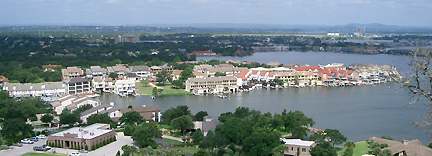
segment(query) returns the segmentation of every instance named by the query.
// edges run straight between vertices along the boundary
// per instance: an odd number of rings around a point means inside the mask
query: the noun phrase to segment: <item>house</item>
[[[135,73],[139,79],[139,80],[143,80],[151,76],[152,75],[151,70],[151,68],[147,66],[129,66],[130,71],[131,73]]]
[[[194,129],[199,129],[203,132],[204,136],[207,136],[208,132],[212,130],[215,130],[217,125],[218,125],[219,121],[217,119],[213,119],[209,117],[205,117],[203,121],[194,121]]]
[[[66,86],[64,83],[60,82],[46,82],[42,83],[5,83],[3,87],[3,90],[7,91],[11,97],[42,97],[40,96],[49,97],[56,97],[61,96],[67,94],[66,90]]]
[[[109,103],[111,104],[105,104],[99,105],[95,107],[90,108],[90,109],[85,111],[81,113],[80,114],[80,118],[83,123],[87,123],[87,118],[94,114],[98,114],[109,113],[109,109],[110,110],[114,108],[114,103]]]
[[[131,111],[138,112],[145,120],[150,121],[159,122],[161,121],[161,117],[162,115],[159,108],[155,106],[148,106],[142,105],[144,106],[137,106],[126,108],[116,109],[118,110],[112,111],[109,116],[115,120],[120,118],[124,114],[128,112],[133,112]]]
[[[390,150],[392,156],[431,156],[432,154],[432,149],[422,144],[421,141],[417,140],[402,140],[404,141],[391,140],[378,137],[372,137],[368,140],[381,144],[385,144],[389,146],[384,149],[386,149]]]
[[[0,87],[3,86],[7,81],[8,83],[8,80],[5,76],[1,75],[0,76]]]
[[[86,93],[90,93],[92,92],[91,85],[91,80],[87,78],[75,77],[76,78],[72,78],[66,82],[67,86],[67,90],[68,94],[75,94]]]
[[[242,84],[241,79],[237,79],[236,77],[232,76],[221,76],[219,77],[215,77],[195,78],[190,78],[185,82],[186,86],[185,90],[189,92],[191,92],[195,94],[216,94],[218,93],[229,92],[233,93],[238,91],[239,86]]]
[[[60,66],[62,65],[47,64],[46,65],[42,65],[42,69],[44,69],[44,72],[53,72],[62,67]]]
[[[107,74],[108,70],[99,66],[91,66],[90,69],[87,69],[86,73],[88,77],[106,76],[107,76]]]
[[[94,107],[100,105],[100,102],[94,99],[89,95],[83,94],[79,94],[81,95],[68,95],[60,98],[50,103],[52,105],[53,109],[57,114],[61,114],[64,109],[66,108],[71,111],[72,111],[82,106],[87,105],[91,105]]]
[[[91,85],[92,85],[92,90],[96,92],[106,92],[111,93],[114,89],[114,80],[113,82],[112,78],[106,77],[97,76],[99,77],[93,77]]]
[[[314,141],[306,141],[299,139],[289,139],[281,138],[281,142],[283,142],[284,143],[286,147],[284,151],[284,156],[311,156],[310,152],[312,148],[316,145]]]
[[[63,80],[67,80],[78,77],[82,77],[84,76],[84,72],[81,68],[77,67],[67,67],[66,69],[62,69],[62,78]]]
[[[117,65],[109,67],[107,67],[108,73],[115,73],[120,76],[122,76],[126,75],[129,71],[129,70],[126,65],[122,64],[117,64]]]
[[[172,80],[178,80],[179,79],[181,74],[183,70],[173,70],[171,74],[172,78]]]
[[[115,80],[114,85],[114,87],[113,92],[121,96],[125,96],[134,95],[135,93],[135,86],[136,82],[135,79],[131,78],[127,78],[123,79],[119,79]]]
[[[67,130],[50,135],[47,139],[47,145],[52,147],[56,147],[69,149],[84,150],[93,150],[107,144],[116,141],[116,132],[110,128],[110,124],[104,124],[96,123],[85,127],[76,127],[68,129]]]
[[[82,113],[81,114],[81,118],[85,123],[87,119],[87,118],[93,114],[102,114],[107,113],[109,117],[113,119],[115,121],[119,121],[119,120],[123,115],[125,113],[135,111],[133,112],[138,112],[143,118],[144,119],[148,121],[160,122],[161,121],[161,117],[162,115],[159,108],[155,106],[136,106],[125,108],[114,108],[114,104],[110,103],[109,105],[101,105],[93,108]]]

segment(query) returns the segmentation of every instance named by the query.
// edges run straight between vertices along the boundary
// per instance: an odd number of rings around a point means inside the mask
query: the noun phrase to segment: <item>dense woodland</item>
[[[195,56],[189,54],[194,51],[211,51],[224,56],[241,56],[250,55],[254,52],[253,47],[270,47],[276,45],[281,45],[288,46],[290,51],[326,51],[356,53],[383,53],[382,49],[387,48],[392,45],[343,42],[346,38],[341,37],[339,38],[296,36],[234,35],[192,34],[183,33],[167,34],[151,34],[139,33],[134,35],[140,36],[136,43],[122,43],[115,42],[115,38],[120,34],[111,33],[59,32],[46,32],[42,35],[28,32],[29,33],[5,33],[0,36],[0,75],[4,75],[13,82],[32,82],[55,81],[60,80],[60,71],[46,72],[42,69],[41,65],[52,64],[65,66],[75,66],[88,67],[93,65],[108,66],[122,63],[133,65],[160,65],[166,63],[173,64],[178,61],[195,60]],[[403,46],[411,46],[411,42],[421,43],[425,45],[431,44],[430,37],[414,36],[395,36],[389,37],[374,38],[377,40],[393,40],[395,44],[400,44]],[[404,52],[396,51],[397,55]],[[403,43],[399,43],[404,40],[409,42]],[[329,40],[333,42],[325,42]]]

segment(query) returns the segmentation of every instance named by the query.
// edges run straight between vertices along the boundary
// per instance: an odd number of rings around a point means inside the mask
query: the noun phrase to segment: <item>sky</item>
[[[353,23],[359,23],[363,24],[376,23],[391,25],[432,27],[432,0],[0,0],[0,25],[133,25],[176,24],[186,25],[216,23],[257,24],[296,25],[343,25]]]

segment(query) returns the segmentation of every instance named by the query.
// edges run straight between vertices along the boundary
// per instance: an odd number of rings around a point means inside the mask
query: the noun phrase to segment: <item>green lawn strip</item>
[[[162,87],[159,88],[163,88],[163,90],[160,95],[161,96],[175,96],[192,95],[188,92],[187,92],[183,89],[176,89],[171,87],[171,85],[166,85]],[[140,95],[148,96],[152,96],[153,88],[153,87],[148,84],[148,81],[142,81],[136,84],[137,88],[137,93]]]
[[[61,154],[57,153],[56,154],[52,153],[43,153],[29,152],[30,153],[26,153],[21,156],[67,156],[65,154]]]
[[[366,141],[359,141],[361,142],[356,142],[355,145],[356,145],[353,152],[353,156],[361,156],[368,153],[369,150],[368,145]],[[345,149],[344,147],[343,149],[339,150],[338,153],[339,156],[342,156]]]

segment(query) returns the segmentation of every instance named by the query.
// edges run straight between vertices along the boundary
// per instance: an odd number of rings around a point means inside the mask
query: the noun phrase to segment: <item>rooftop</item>
[[[114,130],[109,129],[109,125],[108,124],[104,124],[96,123],[85,127],[76,127],[60,132],[53,134],[50,136],[65,137],[70,137],[82,139],[92,139],[94,138],[110,132]]]
[[[305,146],[311,146],[316,143],[313,141],[306,141],[299,139],[289,139],[281,138],[281,142],[282,140],[286,145],[290,145]]]

